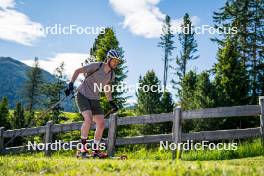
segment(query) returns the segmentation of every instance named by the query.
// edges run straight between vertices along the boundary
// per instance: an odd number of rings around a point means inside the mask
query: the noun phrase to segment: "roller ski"
[[[77,151],[76,157],[79,158],[90,158],[99,159],[103,159],[108,157],[107,153],[105,153],[99,150],[99,146],[95,144],[92,144],[91,148],[90,146],[89,148],[87,144],[84,144],[81,150]],[[90,150],[92,151],[89,151]]]
[[[120,156],[112,157],[113,156],[108,156],[108,154],[99,150],[94,150],[94,152],[93,150],[91,155],[93,158],[104,159],[113,159],[126,160],[127,158],[128,157],[124,155]]]
[[[89,158],[90,156],[88,152],[89,152],[89,151],[85,149],[80,149],[82,150],[78,150],[76,154],[76,157],[79,158]]]
[[[120,155],[122,156],[109,157],[107,158],[111,159],[124,160],[128,159],[127,158],[127,156],[125,155]]]
[[[103,159],[108,158],[108,157],[107,153],[106,153],[99,151],[93,151],[89,153],[88,151],[84,151],[80,150],[81,151],[77,151],[76,157],[78,158],[87,159],[91,158],[92,159]]]
[[[108,157],[107,153],[97,150],[93,150],[95,151],[92,151],[91,156],[92,158],[97,159],[103,159],[108,158]]]
[[[77,151],[76,157],[79,159],[113,159],[122,160],[126,160],[127,158],[127,156],[126,155],[116,156],[112,157],[107,155],[107,154],[93,154],[83,153],[79,151]]]
[[[113,156],[108,156],[107,153],[103,152],[99,150],[95,150],[90,152],[90,153],[89,155],[89,150],[82,149],[82,150],[77,151],[76,157],[82,159],[110,159],[125,160],[127,159],[127,156],[124,155],[112,157]]]

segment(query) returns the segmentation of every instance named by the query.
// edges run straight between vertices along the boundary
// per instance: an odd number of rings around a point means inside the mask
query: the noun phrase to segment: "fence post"
[[[261,137],[260,135],[262,144],[263,148],[264,146],[264,96],[260,96],[259,99],[259,104],[261,109],[260,122],[260,131]]]
[[[5,129],[5,127],[0,127],[0,154],[4,152],[4,138],[3,134]]]
[[[182,112],[181,107],[177,107],[174,109],[173,116],[173,121],[172,138],[172,142],[176,144],[178,152],[179,157],[179,159],[181,154],[181,150],[182,149],[178,148],[178,145],[181,141],[182,127],[181,123],[182,117]],[[173,150],[172,153],[172,159],[175,160],[176,156],[176,150]]]
[[[45,144],[47,143],[51,143],[52,141],[52,133],[51,128],[53,124],[53,121],[48,121],[45,127],[46,128],[45,131],[45,139],[44,137]],[[51,150],[46,148],[45,149],[45,156],[51,156]]]
[[[116,114],[111,114],[109,119],[109,123],[108,138],[107,152],[108,156],[114,156],[115,150],[116,137],[117,121],[117,114],[115,113]]]

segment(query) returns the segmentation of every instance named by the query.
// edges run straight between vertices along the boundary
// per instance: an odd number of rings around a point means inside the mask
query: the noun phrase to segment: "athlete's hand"
[[[118,111],[118,107],[116,105],[113,101],[109,101],[109,103],[111,107],[113,112],[117,112]]]

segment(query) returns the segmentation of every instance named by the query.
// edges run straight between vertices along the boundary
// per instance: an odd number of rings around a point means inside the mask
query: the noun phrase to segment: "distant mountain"
[[[16,104],[16,102],[21,102],[22,100],[20,94],[21,96],[21,90],[23,86],[23,85],[27,79],[26,73],[31,67],[19,61],[9,57],[0,57],[0,101],[3,97],[7,97],[9,102],[9,106],[10,108],[14,108]],[[42,70],[42,75],[44,80],[48,82],[51,82],[55,80],[54,76],[48,72],[44,70]],[[65,111],[72,111],[72,106],[70,101],[66,101],[64,104]]]

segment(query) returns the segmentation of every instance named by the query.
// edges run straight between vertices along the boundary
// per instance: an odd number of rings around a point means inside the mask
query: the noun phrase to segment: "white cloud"
[[[162,31],[162,25],[165,18],[166,14],[162,13],[158,7],[157,8],[157,4],[161,1],[159,0],[109,0],[110,4],[112,7],[119,15],[124,16],[123,26],[124,28],[128,28],[132,33],[140,36],[144,36],[146,38],[158,38],[160,35]],[[180,26],[182,22],[182,18],[178,19],[176,19],[171,21],[173,29],[178,29]],[[198,21],[198,17],[195,16],[190,19],[194,19],[193,24],[196,24]]]
[[[0,0],[0,7],[4,9],[11,8],[15,6],[14,0]]]
[[[70,79],[73,73],[76,69],[81,67],[81,63],[85,62],[83,61],[90,55],[83,53],[58,53],[53,57],[45,59],[43,59],[39,58],[39,63],[41,68],[53,74],[56,68],[59,67],[62,62],[64,62],[65,66],[65,73],[69,79]],[[22,62],[30,66],[32,66],[34,61],[33,59],[24,59],[26,60],[22,60]]]
[[[159,2],[159,0],[132,0],[134,1],[128,0],[110,0],[110,3],[112,7],[116,12],[124,17],[123,25],[125,28],[129,28],[130,31],[135,34],[138,35],[148,38],[158,37],[161,32],[162,21],[165,17],[156,6]]]
[[[38,29],[42,28],[42,26],[40,23],[36,22],[30,20],[29,17],[22,13],[15,10],[15,1],[13,0],[0,0],[0,27],[1,25],[0,32],[0,39],[5,40],[16,42],[25,45],[31,46],[33,41],[37,39],[45,36],[44,33],[38,32],[37,28]]]

